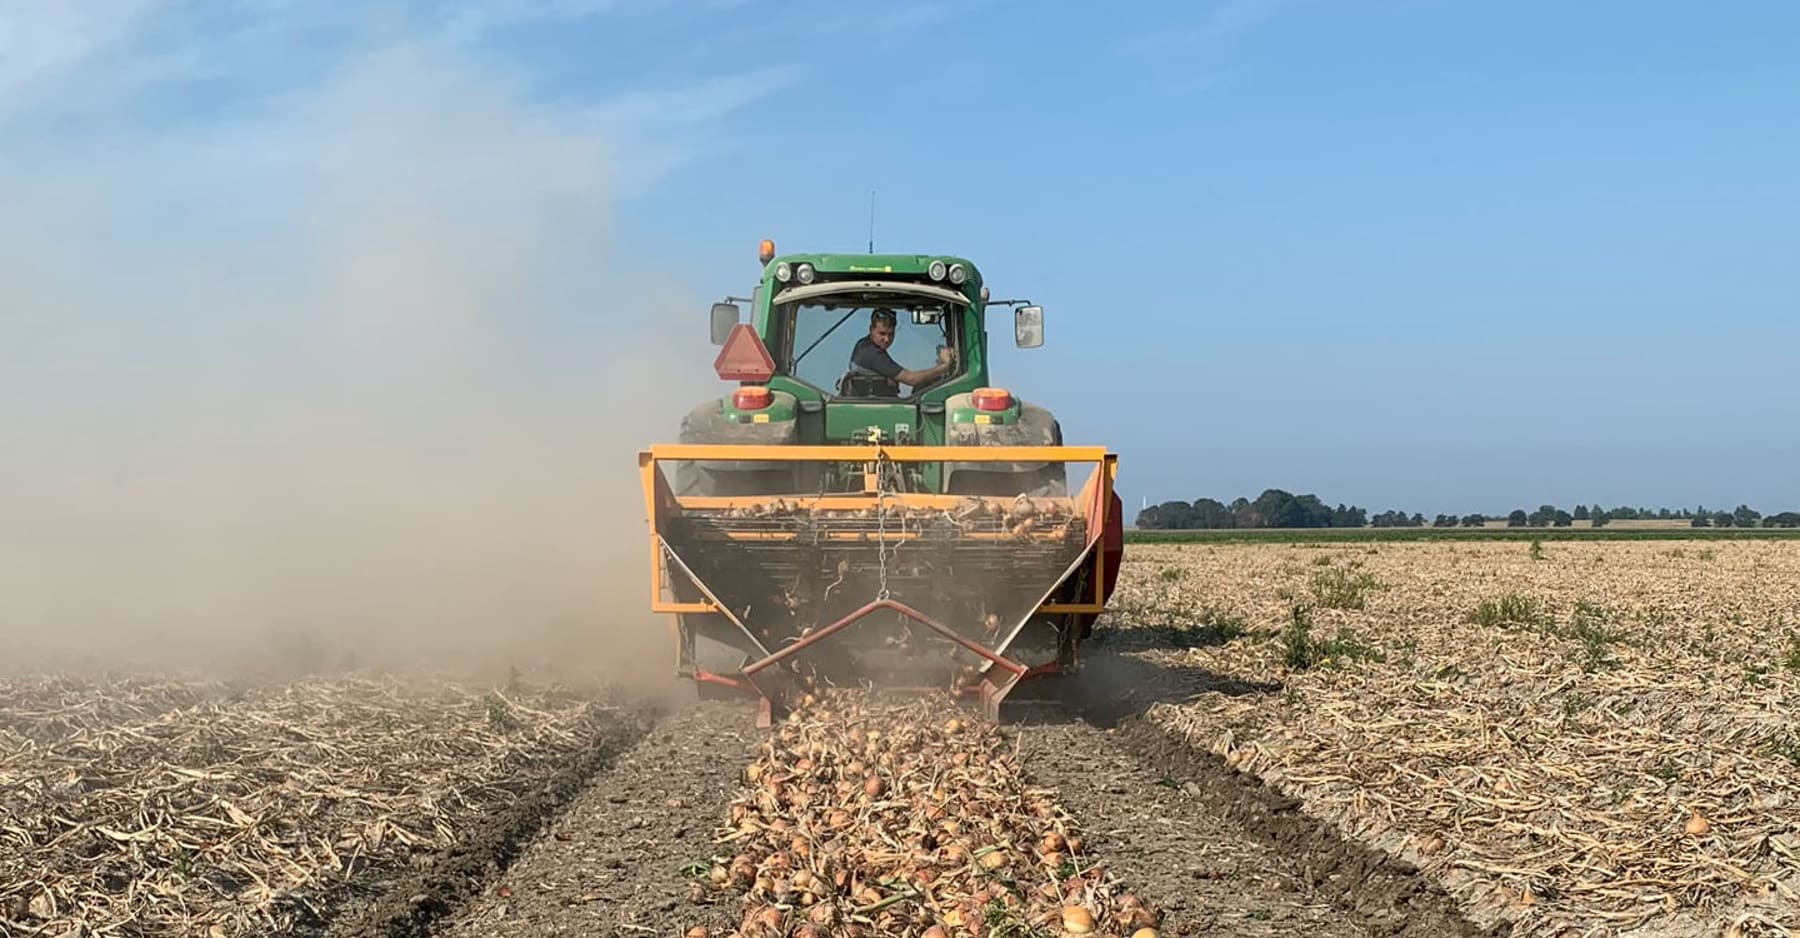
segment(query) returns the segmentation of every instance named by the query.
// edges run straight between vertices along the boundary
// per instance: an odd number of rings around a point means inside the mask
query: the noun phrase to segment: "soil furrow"
[[[483,888],[498,880],[537,844],[555,843],[560,835],[555,818],[576,799],[590,796],[597,787],[593,781],[616,766],[621,756],[652,733],[659,714],[652,709],[632,710],[620,708],[599,713],[589,725],[590,743],[554,773],[504,809],[472,825],[452,846],[415,862],[416,869],[394,877],[358,884],[372,896],[341,911],[323,933],[331,938],[405,938],[441,934],[445,917],[480,900]],[[481,934],[495,934],[484,926]]]
[[[1134,717],[1108,728],[1068,716],[1018,727],[1023,767],[1035,782],[1054,789],[1092,839],[1089,850],[1126,884],[1164,911],[1162,935],[1446,936],[1482,934],[1458,915],[1450,898],[1405,866],[1341,838],[1324,823],[1305,816],[1294,801],[1230,771],[1221,761]],[[676,714],[630,746],[559,814],[507,870],[472,890],[478,893],[435,932],[451,938],[645,934],[678,935],[697,924],[728,935],[743,917],[738,901],[696,886],[744,767],[762,733],[753,727],[751,710],[728,704],[706,704]],[[421,934],[387,922],[385,926],[335,932],[348,935]],[[418,899],[399,889],[390,904]]]
[[[587,935],[681,935],[695,923],[713,926],[717,935],[739,919],[736,905],[696,905],[688,894],[694,879],[683,866],[711,857],[728,796],[759,737],[750,710],[727,704],[701,704],[674,715],[626,751],[563,811],[505,873],[493,881],[438,934],[451,938]]]
[[[1040,784],[1054,788],[1092,834],[1093,848],[1110,861],[1112,870],[1164,909],[1164,935],[1475,936],[1483,933],[1460,916],[1452,899],[1411,868],[1340,836],[1325,823],[1304,814],[1296,801],[1230,771],[1221,760],[1134,716],[1106,729],[1074,718],[1025,728],[1020,745],[1027,769]]]

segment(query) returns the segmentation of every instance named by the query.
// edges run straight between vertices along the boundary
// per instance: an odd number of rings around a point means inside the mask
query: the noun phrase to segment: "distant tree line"
[[[1153,530],[1288,528],[1425,527],[1428,523],[1423,514],[1390,509],[1371,516],[1363,508],[1341,504],[1331,507],[1312,494],[1295,495],[1279,489],[1267,489],[1253,501],[1240,497],[1227,504],[1208,497],[1191,502],[1169,501],[1142,509],[1135,522],[1138,528]],[[1800,512],[1791,511],[1765,516],[1743,504],[1732,511],[1708,510],[1703,506],[1687,509],[1615,507],[1576,505],[1571,511],[1545,504],[1532,511],[1517,509],[1504,516],[1438,514],[1428,524],[1433,527],[1481,527],[1492,521],[1504,521],[1508,527],[1568,527],[1579,521],[1590,522],[1594,528],[1616,521],[1642,520],[1687,521],[1694,527],[1729,527],[1800,528]]]

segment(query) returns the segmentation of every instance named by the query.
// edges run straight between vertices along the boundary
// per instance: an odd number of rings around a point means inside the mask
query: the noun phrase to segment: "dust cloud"
[[[633,259],[615,243],[604,138],[532,107],[499,74],[420,49],[393,48],[356,60],[316,93],[284,103],[276,117],[229,122],[226,129],[167,137],[119,125],[51,157],[0,149],[0,347],[0,667],[12,672],[61,668],[155,668],[278,675],[366,666],[665,680],[673,666],[667,622],[648,613],[648,552],[635,452],[646,443],[673,438],[681,413],[720,388],[711,372],[704,297],[684,284],[682,272]]]

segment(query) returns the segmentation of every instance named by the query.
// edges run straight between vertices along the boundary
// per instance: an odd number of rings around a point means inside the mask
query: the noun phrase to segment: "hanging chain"
[[[889,473],[893,465],[884,447],[877,443],[876,478],[878,501],[878,560],[879,586],[875,600],[880,601],[889,599],[887,567],[888,548],[886,530],[888,483]]]

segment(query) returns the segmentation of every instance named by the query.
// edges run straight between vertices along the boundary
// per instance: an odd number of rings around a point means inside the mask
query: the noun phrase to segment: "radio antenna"
[[[868,253],[874,255],[875,202],[875,190],[872,189],[870,195],[869,222],[869,230]]]

